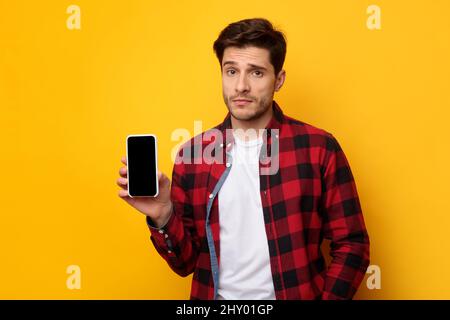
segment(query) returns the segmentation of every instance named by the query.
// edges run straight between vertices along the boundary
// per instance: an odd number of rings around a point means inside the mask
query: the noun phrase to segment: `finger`
[[[162,172],[158,171],[158,180],[161,185],[168,183],[170,183],[170,181],[167,175],[166,175]]]
[[[117,181],[117,185],[123,188],[123,189],[127,189],[128,179],[124,178],[118,178]]]
[[[119,190],[118,193],[119,197],[124,198],[125,201],[128,197],[129,199],[128,191],[123,189]]]
[[[118,190],[120,191],[118,193],[119,197],[132,206],[136,205],[135,204],[136,199],[132,198],[129,196],[127,191],[125,190]]]
[[[127,158],[124,156],[122,156],[121,161],[123,164],[127,165]]]
[[[127,185],[128,183],[128,179],[120,177],[120,178],[117,179],[117,183],[120,185]]]
[[[168,180],[168,179],[167,175],[160,171],[158,171],[158,180],[162,181],[167,180]]]
[[[119,171],[119,173],[122,177],[127,178],[127,167],[121,167]]]

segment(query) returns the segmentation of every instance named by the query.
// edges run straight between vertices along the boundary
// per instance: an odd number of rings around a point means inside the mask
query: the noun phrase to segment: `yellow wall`
[[[179,142],[171,140],[171,133],[178,128],[186,128],[193,134],[195,120],[202,120],[204,130],[221,121],[227,111],[222,99],[220,68],[212,49],[212,43],[227,24],[240,19],[260,16],[268,18],[284,31],[289,41],[285,67],[287,77],[284,88],[274,97],[287,114],[333,133],[341,143],[353,170],[371,240],[371,263],[381,268],[381,290],[369,290],[363,281],[357,299],[450,299],[449,180],[450,34],[450,1],[369,1],[357,0],[335,1],[99,1],[12,1],[0,0],[0,129],[1,149],[0,298],[19,299],[188,299],[192,275],[184,279],[173,273],[152,246],[143,215],[135,211],[118,197],[116,183],[121,156],[125,154],[125,136],[134,133],[156,133],[159,138],[160,168],[169,175],[172,169],[170,151]],[[77,4],[81,10],[81,30],[71,30],[66,27],[67,6]],[[368,30],[366,8],[373,3],[381,8],[381,30]],[[66,285],[68,265],[78,265],[81,269],[81,289],[69,290]]]

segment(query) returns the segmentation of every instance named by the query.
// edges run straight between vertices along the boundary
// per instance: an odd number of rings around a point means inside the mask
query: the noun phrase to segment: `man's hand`
[[[126,157],[122,157],[121,161],[125,166],[120,168],[119,172],[120,176],[117,180],[117,184],[122,188],[118,193],[121,198],[133,207],[142,213],[151,218],[151,219],[157,227],[161,227],[168,221],[172,211],[172,203],[170,197],[170,180],[166,175],[159,171],[158,172],[159,193],[157,197],[137,197],[131,198],[128,194],[127,164]]]

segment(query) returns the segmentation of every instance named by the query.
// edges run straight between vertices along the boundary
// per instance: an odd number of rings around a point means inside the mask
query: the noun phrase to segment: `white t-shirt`
[[[270,263],[270,259],[260,194],[259,167],[259,154],[262,144],[262,137],[245,142],[235,135],[235,144],[231,150],[232,158],[232,165],[229,173],[219,192],[218,196],[220,231],[220,254],[218,299],[255,300],[274,300],[275,296]]]

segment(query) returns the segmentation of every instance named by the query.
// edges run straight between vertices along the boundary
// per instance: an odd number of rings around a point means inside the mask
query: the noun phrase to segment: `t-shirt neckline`
[[[243,140],[237,136],[235,132],[233,130],[233,134],[236,144],[238,144],[240,146],[249,147],[256,146],[262,144],[263,142],[262,136],[259,136],[258,138],[247,141]]]

